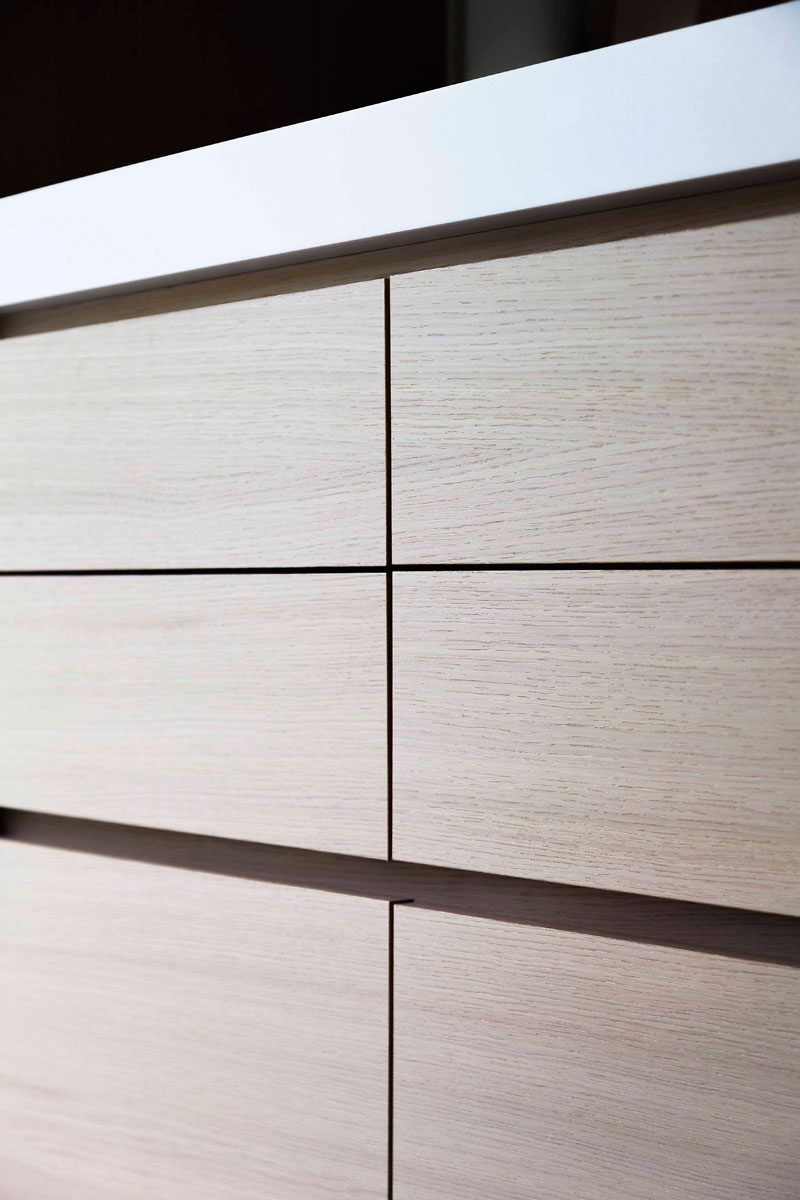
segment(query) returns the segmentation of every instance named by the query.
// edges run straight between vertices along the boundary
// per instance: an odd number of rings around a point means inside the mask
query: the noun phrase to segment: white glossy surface
[[[604,207],[616,197],[677,184],[740,172],[800,160],[800,125],[792,116],[800,107],[800,0],[363,109],[210,146],[0,200],[0,309],[62,296],[130,287],[155,279],[209,275],[231,269],[338,253],[374,239],[393,242],[434,230],[509,224],[567,204]]]

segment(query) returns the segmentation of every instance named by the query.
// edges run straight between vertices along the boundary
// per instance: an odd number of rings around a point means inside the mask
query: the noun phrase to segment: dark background
[[[223,0],[0,0],[0,196],[215,142],[435,88],[462,77],[454,51],[467,0],[374,0],[370,3],[302,2],[288,3]],[[766,5],[736,0],[575,0],[575,18],[567,50],[572,53]]]

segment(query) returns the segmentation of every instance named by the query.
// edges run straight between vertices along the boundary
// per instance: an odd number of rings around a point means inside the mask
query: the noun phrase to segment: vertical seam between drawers
[[[391,569],[386,570],[386,678],[387,687],[386,704],[387,783],[387,860],[392,860],[393,856],[393,579]]]
[[[384,278],[384,375],[385,397],[385,459],[386,611],[386,671],[387,693],[386,701],[387,755],[387,861],[393,858],[393,590],[392,567],[392,424],[391,401],[391,333],[390,278]]]
[[[391,397],[391,322],[390,299],[390,281],[387,277],[384,281],[384,380],[385,402],[385,493],[386,513],[385,524],[386,546],[386,563],[389,570],[392,565],[392,442]]]
[[[387,1134],[387,1200],[393,1200],[394,1188],[394,1022],[395,1018],[394,989],[395,967],[394,958],[395,932],[394,911],[397,904],[414,904],[414,899],[389,900],[388,909],[388,1066],[387,1077],[388,1085],[387,1108],[388,1121]]]
[[[388,993],[387,998],[388,1012],[387,1031],[388,1035],[387,1046],[388,1059],[387,1072],[387,1200],[393,1200],[394,1121],[394,903],[390,901],[388,907]]]

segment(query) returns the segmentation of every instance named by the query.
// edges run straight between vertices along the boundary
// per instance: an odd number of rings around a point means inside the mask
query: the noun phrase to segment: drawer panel
[[[783,1200],[796,1195],[800,1167],[798,1079],[800,1072],[800,973],[791,968],[577,934],[398,907],[395,913],[394,1168],[395,1200],[529,1200],[533,1196],[556,1200],[721,1200],[737,1197]]]
[[[704,228],[661,233],[401,276],[392,280],[393,546],[396,562],[505,562],[791,558],[800,555],[800,297],[796,284],[800,261],[800,215],[790,214]]]
[[[568,883],[800,914],[800,575],[790,570],[554,571],[398,572],[394,585],[394,853],[397,858]]]
[[[383,281],[374,281],[312,292],[285,295],[0,341],[3,398],[0,445],[0,569],[102,568],[376,564],[385,561],[385,437]]]
[[[0,1021],[3,1066],[0,1084],[0,1161],[6,1197],[49,1200],[168,1200],[201,1195],[209,1200],[321,1200],[346,1195],[365,1200],[383,1200],[386,1184],[387,1002],[388,917],[384,903],[4,842],[0,844],[0,935],[3,957]]]
[[[0,583],[0,715],[4,746],[0,761],[0,791],[6,806],[377,857],[386,855],[386,671],[385,582],[381,575],[301,575],[249,576],[141,576],[8,578]]]

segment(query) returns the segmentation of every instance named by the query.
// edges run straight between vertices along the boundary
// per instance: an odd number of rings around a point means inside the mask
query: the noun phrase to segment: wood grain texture
[[[385,452],[383,285],[375,282],[7,340],[0,345],[3,396],[0,462],[0,569],[25,569],[378,564],[385,556],[384,456]]]
[[[576,1200],[788,1200],[797,1196],[800,1171],[798,1076],[800,1072],[800,974],[792,968],[734,961],[687,951],[634,945],[553,930],[525,928],[400,907],[395,910],[395,1200]]]
[[[0,937],[4,983],[0,993],[0,1173],[4,1200],[171,1200],[201,1197],[205,1200],[325,1200],[343,1196],[380,1200],[386,1189],[387,910],[379,902],[123,862],[6,842],[0,843]]]
[[[786,913],[800,914],[800,574],[790,570],[399,572],[394,581],[394,855],[399,859]]]
[[[402,277],[392,281],[393,551],[396,562],[518,562],[791,558],[800,556],[800,292],[800,215],[782,214],[734,223],[662,233]]]
[[[385,583],[382,575],[336,575],[25,577],[0,580],[0,720],[3,748],[0,758],[0,792],[7,806],[383,858],[386,844],[386,722]]]

